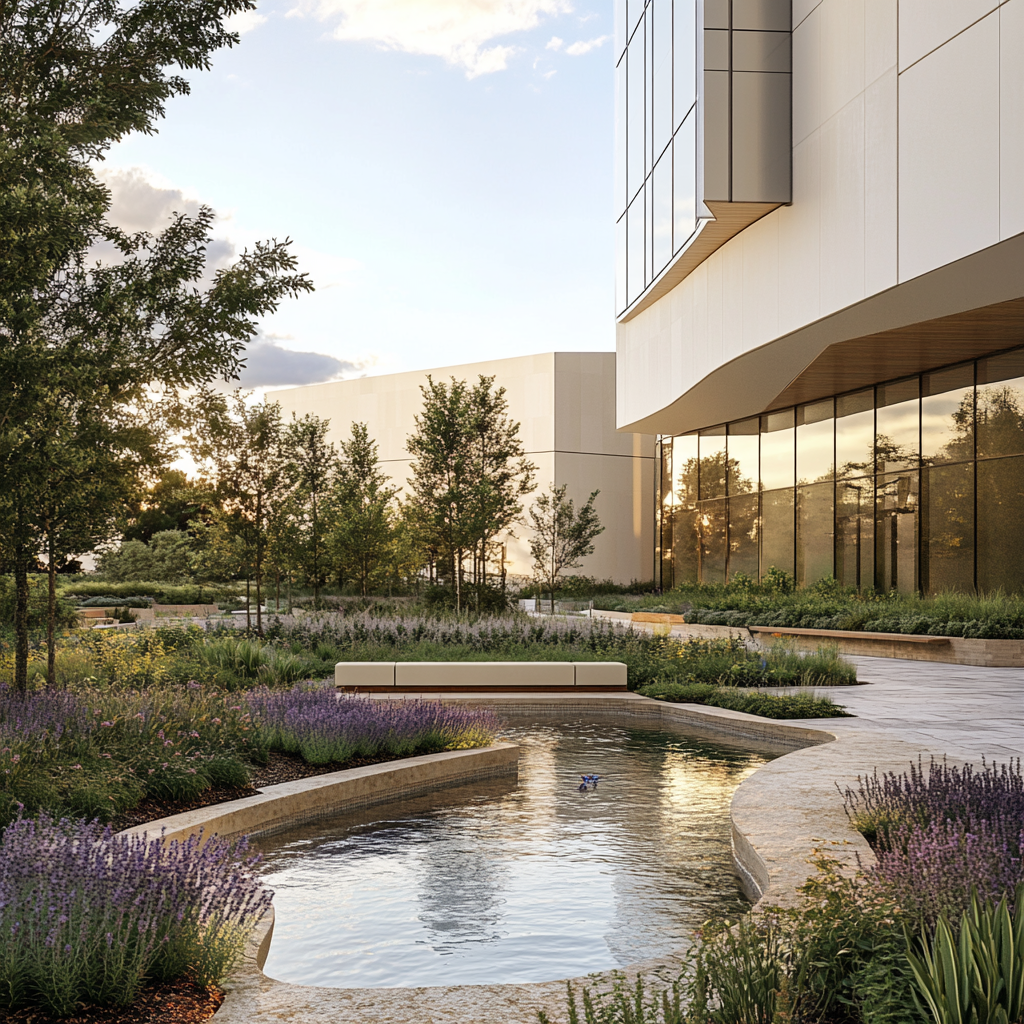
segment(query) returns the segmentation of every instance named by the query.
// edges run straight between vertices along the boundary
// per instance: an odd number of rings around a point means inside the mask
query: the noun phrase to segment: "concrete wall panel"
[[[1024,110],[1024,0],[1010,0],[1000,8],[1000,236],[1005,239],[1024,231]]]
[[[899,226],[900,246],[899,271],[901,280],[909,279],[999,241],[999,17],[991,14],[900,74],[899,90]]]
[[[899,0],[899,64],[901,72],[947,42],[998,7],[999,0]]]

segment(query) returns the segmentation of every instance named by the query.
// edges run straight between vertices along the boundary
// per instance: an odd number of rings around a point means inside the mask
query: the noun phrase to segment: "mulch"
[[[177,801],[153,798],[148,798],[111,820],[111,826],[115,832],[177,814],[258,794],[264,787],[322,775],[346,769],[371,765],[399,759],[398,755],[352,758],[344,762],[335,762],[324,765],[309,765],[299,755],[271,752],[266,766],[249,766],[252,783],[249,787],[213,787],[192,801]]]
[[[152,983],[144,987],[138,998],[132,1005],[124,1007],[104,1007],[92,1005],[83,1005],[69,1016],[56,1018],[37,1008],[27,1008],[13,1011],[0,1009],[0,1024],[198,1024],[211,1019],[223,1001],[224,993],[220,989],[200,987],[185,979],[171,982]]]

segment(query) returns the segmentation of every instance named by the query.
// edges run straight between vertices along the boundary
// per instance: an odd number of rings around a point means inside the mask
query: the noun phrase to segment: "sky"
[[[174,211],[193,212],[206,203],[218,213],[210,264],[221,267],[258,239],[289,237],[301,268],[312,276],[316,293],[285,302],[259,325],[241,384],[262,389],[555,350],[610,350],[614,347],[612,170],[613,135],[612,0],[269,0],[233,21],[242,43],[215,55],[211,71],[190,74],[191,95],[171,100],[157,136],[130,136],[113,147],[100,169],[113,194],[112,218],[126,228],[158,230]]]

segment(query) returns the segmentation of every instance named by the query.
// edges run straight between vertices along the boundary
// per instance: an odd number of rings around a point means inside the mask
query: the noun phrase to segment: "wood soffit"
[[[995,351],[1024,344],[1024,297],[836,343],[828,347],[815,359],[767,406],[770,411],[873,385],[879,382],[917,374],[943,366],[980,357]]]

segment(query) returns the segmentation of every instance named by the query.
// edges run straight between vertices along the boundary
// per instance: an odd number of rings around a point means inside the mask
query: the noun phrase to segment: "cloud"
[[[318,383],[336,379],[344,374],[358,372],[364,368],[363,364],[339,359],[322,353],[293,351],[277,344],[278,335],[258,335],[247,347],[245,355],[245,366],[236,385],[245,388],[285,387]]]
[[[126,232],[148,231],[155,232],[167,226],[168,221],[174,213],[197,215],[201,204],[198,200],[186,198],[181,190],[154,184],[151,175],[141,168],[103,168],[98,171],[98,175],[111,191],[112,201],[108,217],[111,222]]]
[[[563,40],[557,36],[553,36],[546,45],[545,48],[547,49],[556,51],[560,49],[563,44]]]
[[[225,27],[229,30],[243,35],[258,28],[268,20],[266,16],[254,11],[240,11],[225,19]]]
[[[569,55],[574,56],[578,56],[583,55],[601,46],[612,37],[609,35],[603,35],[587,41],[578,41],[567,47],[565,52]]]
[[[451,64],[465,69],[468,78],[503,70],[519,48],[509,45],[489,45],[494,39],[538,27],[544,17],[568,13],[572,10],[572,0],[301,0],[291,14],[310,14],[321,20],[341,19],[332,34],[338,40],[374,42],[387,49],[441,57]]]

